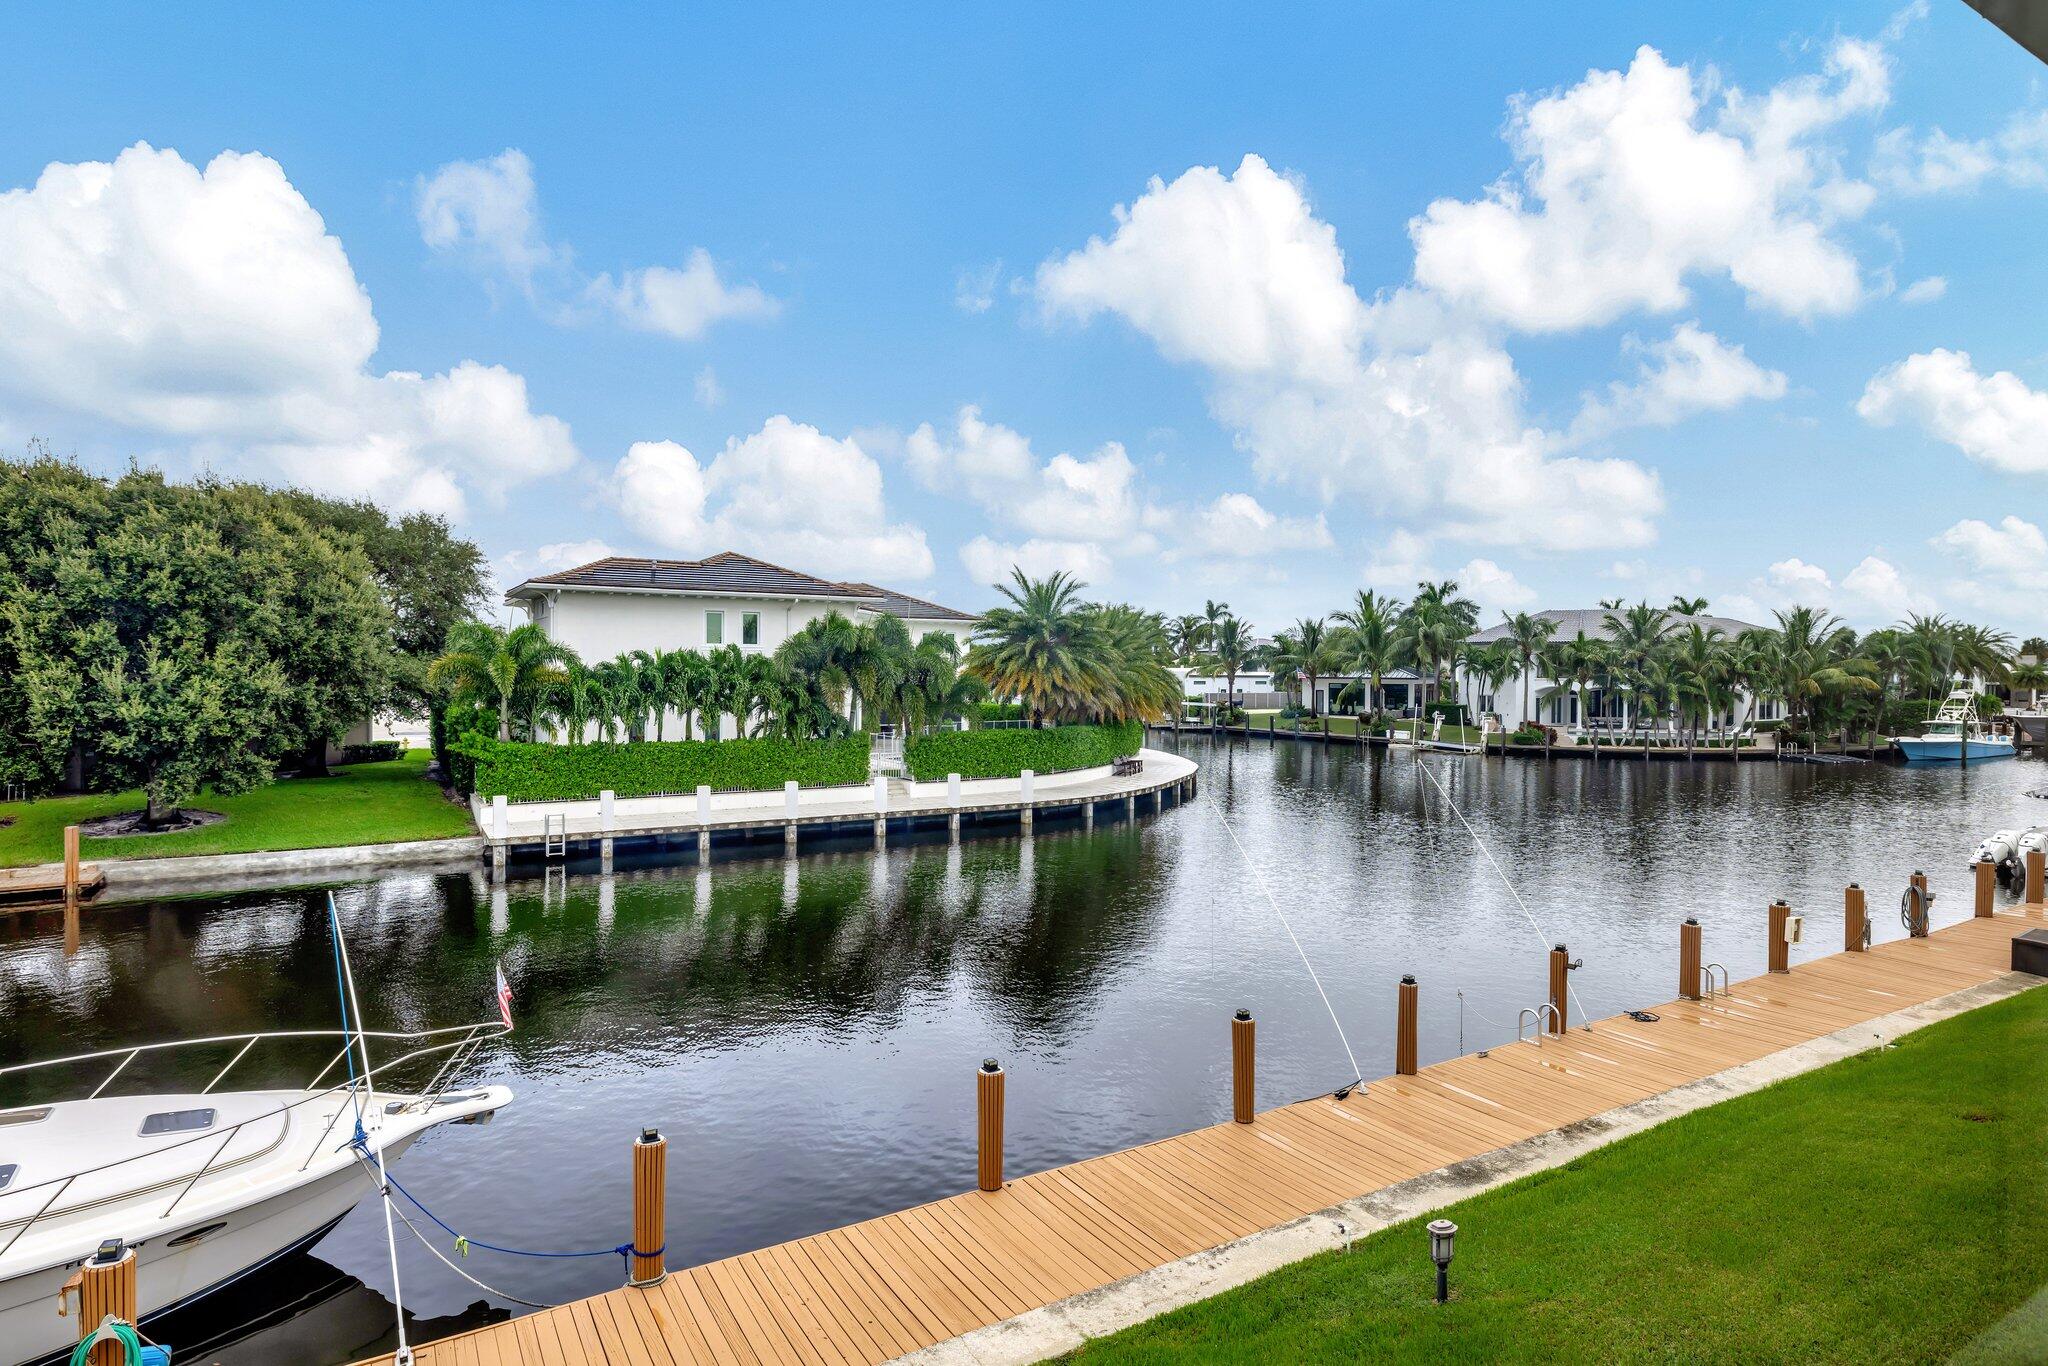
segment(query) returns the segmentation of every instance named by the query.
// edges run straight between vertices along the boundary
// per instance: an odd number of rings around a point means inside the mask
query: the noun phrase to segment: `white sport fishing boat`
[[[508,1031],[507,1023],[492,1021],[425,1032],[307,1031],[236,1035],[110,1050],[0,1069],[0,1087],[38,1095],[71,1079],[85,1094],[0,1110],[0,1360],[15,1366],[67,1350],[80,1336],[77,1319],[59,1316],[66,1283],[105,1240],[118,1239],[136,1249],[141,1323],[223,1289],[252,1271],[317,1241],[378,1184],[365,1165],[393,1161],[425,1131],[440,1124],[482,1122],[513,1098],[506,1086],[449,1087],[483,1043]],[[333,1057],[303,1088],[233,1091],[217,1089],[257,1046],[291,1040],[332,1040]],[[149,1065],[186,1050],[182,1060],[202,1070],[228,1057],[206,1086],[185,1093],[109,1094],[124,1071],[141,1058]],[[387,1090],[387,1079],[408,1069],[427,1080],[409,1093]],[[397,1055],[371,1066],[370,1047],[395,1050]]]
[[[1965,688],[1954,689],[1918,737],[1892,737],[1908,763],[1949,763],[1974,762],[2014,756],[2018,751],[2012,735],[1994,735],[1986,732],[1976,712],[1974,689]]]

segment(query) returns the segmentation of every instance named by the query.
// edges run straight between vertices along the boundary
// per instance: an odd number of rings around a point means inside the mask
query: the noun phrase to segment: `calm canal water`
[[[372,1026],[423,1029],[488,1016],[493,962],[502,960],[516,994],[517,1033],[481,1058],[469,1078],[510,1083],[519,1098],[489,1126],[432,1131],[394,1169],[411,1191],[472,1237],[532,1248],[611,1247],[629,1231],[628,1143],[643,1124],[670,1137],[670,1263],[716,1258],[959,1191],[973,1183],[973,1067],[993,1055],[1009,1069],[1009,1169],[1029,1172],[1226,1118],[1229,1015],[1243,1005],[1259,1017],[1261,1104],[1327,1091],[1352,1077],[1343,1046],[1228,826],[1287,913],[1369,1078],[1391,1070],[1395,983],[1407,971],[1421,980],[1423,1061],[1450,1055],[1467,1050],[1510,1038],[1517,1009],[1542,999],[1547,945],[1561,939],[1585,962],[1573,985],[1595,1017],[1673,995],[1677,922],[1698,915],[1709,950],[1738,979],[1764,969],[1763,908],[1780,895],[1810,916],[1798,959],[1838,947],[1842,885],[1868,886],[1878,938],[1897,938],[1896,894],[1915,867],[1931,873],[1939,924],[1970,914],[1965,858],[1990,828],[2048,820],[2048,764],[2023,760],[1970,770],[1425,758],[1521,891],[1532,925],[1410,757],[1282,742],[1182,742],[1202,767],[1201,796],[1154,819],[893,850],[572,875],[493,888],[481,876],[405,874],[335,885]],[[105,908],[90,916],[81,952],[67,959],[56,919],[18,917],[0,924],[0,1063],[158,1038],[335,1024],[323,887],[214,893]],[[163,1336],[195,1348],[268,1307],[280,1320],[202,1358],[227,1364],[344,1362],[393,1342],[382,1218],[366,1201],[310,1254]],[[440,1334],[507,1311],[408,1243],[401,1255],[415,1336]],[[553,1302],[618,1284],[618,1259],[524,1260],[473,1252],[466,1268],[513,1295]]]

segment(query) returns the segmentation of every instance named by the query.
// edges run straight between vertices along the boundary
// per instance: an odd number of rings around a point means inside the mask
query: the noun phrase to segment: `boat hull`
[[[2010,742],[1982,739],[1898,737],[1893,740],[1909,764],[1960,764],[1967,754],[1968,762],[1975,762],[2014,757],[2017,751]]]
[[[138,1300],[143,1322],[212,1292],[284,1254],[312,1244],[375,1189],[358,1165],[351,1161],[314,1180],[236,1210],[195,1221],[192,1226],[151,1237],[136,1245]],[[59,1289],[78,1266],[73,1263],[45,1268],[0,1283],[0,1358],[13,1366],[38,1361],[69,1348],[78,1339],[77,1319],[56,1314]],[[393,1141],[385,1150],[386,1161],[394,1161],[418,1134]],[[120,1228],[109,1228],[107,1237],[120,1236]]]

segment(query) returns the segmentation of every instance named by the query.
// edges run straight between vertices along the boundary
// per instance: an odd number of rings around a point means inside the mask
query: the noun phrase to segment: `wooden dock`
[[[1656,1024],[1615,1017],[1543,1042],[1506,1045],[1376,1081],[1341,1102],[1327,1096],[1266,1111],[1250,1124],[1226,1123],[863,1222],[674,1273],[655,1287],[617,1290],[414,1348],[420,1366],[668,1366],[724,1362],[842,1366],[885,1361],[1406,1180],[1891,1013],[1990,981],[2009,970],[2011,937],[2045,922],[2040,912],[1967,919],[1931,935],[1828,956],[1742,982],[1713,999],[1660,1004]],[[971,1102],[963,1074],[963,1119]],[[1673,922],[1674,979],[1679,933]]]
[[[65,899],[66,880],[62,863],[0,870],[0,912],[39,909],[62,905]],[[83,864],[78,869],[77,894],[80,900],[91,900],[105,887],[106,875],[97,864]]]

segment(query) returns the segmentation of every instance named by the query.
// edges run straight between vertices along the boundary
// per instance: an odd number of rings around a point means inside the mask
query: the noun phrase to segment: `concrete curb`
[[[898,1358],[918,1366],[1014,1366],[1073,1351],[1089,1340],[1237,1287],[1288,1264],[1345,1246],[1352,1240],[1538,1171],[1546,1170],[1667,1120],[1830,1064],[1922,1027],[2043,985],[2045,979],[2009,972],[1992,981],[1890,1014],[1386,1188]]]
[[[366,866],[387,867],[479,861],[486,844],[480,835],[445,839],[303,849],[139,859],[88,859],[106,875],[108,889],[126,889],[131,886],[356,869]],[[41,870],[61,874],[61,864],[38,865]]]

